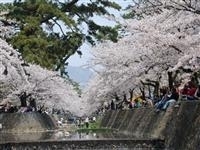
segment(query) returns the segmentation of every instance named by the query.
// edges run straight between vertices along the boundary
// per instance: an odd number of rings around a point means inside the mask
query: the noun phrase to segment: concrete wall
[[[26,113],[1,113],[0,116],[0,122],[2,125],[2,129],[0,129],[0,132],[30,132],[41,131],[52,130],[56,128],[56,125],[54,121],[51,117],[46,114],[41,114],[37,112],[30,112]]]
[[[18,142],[12,143],[12,142],[1,144],[0,145],[0,149],[3,150],[81,150],[79,149],[86,150],[124,150],[128,149],[133,150],[158,150],[163,150],[163,142],[161,141],[146,141],[140,140],[142,141],[136,140],[112,140],[106,139],[108,140],[102,139],[104,140],[80,140],[52,141],[46,141],[40,142],[42,141],[36,142],[24,142],[16,143]]]
[[[174,108],[169,109],[165,112],[156,113],[154,108],[144,108],[129,110],[118,110],[110,111],[106,113],[102,121],[101,126],[107,128],[116,129],[123,133],[131,135],[137,139],[161,139],[165,140],[165,144],[167,148],[172,149],[179,149],[183,150],[194,149],[200,149],[200,135],[200,101],[193,102],[181,102],[180,108]]]

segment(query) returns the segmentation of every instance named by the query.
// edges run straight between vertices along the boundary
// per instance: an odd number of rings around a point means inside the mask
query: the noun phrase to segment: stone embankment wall
[[[16,133],[23,132],[34,132],[51,130],[56,129],[56,125],[55,122],[52,117],[44,113],[41,114],[37,112],[30,112],[26,113],[1,113],[0,116],[0,124],[2,125],[2,129],[0,129],[0,132],[12,132]]]
[[[119,150],[127,149],[134,150],[144,149],[149,150],[158,150],[158,146],[159,148],[159,150],[164,150],[162,141],[157,141],[131,140],[132,139],[126,140],[119,140],[105,139],[99,140],[80,140],[52,141],[46,141],[32,142],[8,143],[1,144],[0,147],[1,150],[81,150],[79,149],[86,150],[114,150],[112,149]]]
[[[104,127],[119,130],[120,132],[132,135],[136,139],[160,139],[165,140],[165,145],[167,149],[174,150],[179,150],[200,149],[200,109],[200,101],[193,101],[189,102],[183,101],[179,108],[169,108],[166,112],[162,112],[156,113],[154,108],[144,108],[129,110],[116,110],[107,112],[104,117],[100,126]]]

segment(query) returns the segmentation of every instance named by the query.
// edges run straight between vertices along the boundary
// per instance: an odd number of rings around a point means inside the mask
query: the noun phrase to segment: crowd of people
[[[196,100],[200,100],[200,85],[195,85],[192,81],[188,81],[190,82],[185,83],[183,87],[182,88],[180,84],[176,85],[174,85],[170,90],[169,87],[161,87],[160,90],[160,94],[159,96],[147,97],[142,96],[142,94],[134,97],[132,93],[131,94],[131,89],[129,90],[130,96],[127,100],[125,92],[124,93],[123,98],[120,102],[119,97],[118,97],[112,100],[111,101],[109,105],[109,109],[113,110],[120,109],[130,109],[144,107],[154,107],[157,113],[158,112],[162,110],[165,111],[168,107],[172,106],[179,107],[180,101],[183,100],[189,101]]]
[[[35,99],[31,97],[31,94],[27,94],[26,92],[22,92],[21,94],[17,95],[18,96],[20,101],[20,105],[14,105],[12,101],[8,99],[9,98],[3,100],[0,104],[0,113],[12,113],[19,112],[24,113],[26,112],[37,111],[41,113],[43,112],[43,110],[44,106],[41,106],[37,107]],[[28,105],[27,103],[28,101]]]
[[[130,96],[128,99],[125,92],[123,92],[123,96],[121,99],[115,92],[115,99],[112,99],[110,103],[108,103],[103,107],[99,108],[95,114],[97,116],[102,114],[107,110],[112,109],[110,110],[123,109],[131,109],[145,107],[154,107],[156,112],[165,111],[166,111],[168,107],[172,106],[177,107],[179,107],[180,101],[187,101],[200,100],[200,85],[195,85],[192,81],[188,81],[183,87],[179,85],[181,84],[175,85],[170,89],[170,88],[165,86],[160,88],[159,97],[158,95],[154,95],[151,97],[145,97],[144,94],[134,96],[134,92],[133,94],[134,89],[131,89],[128,91]],[[44,106],[42,106],[38,107],[34,98],[31,97],[31,95],[26,93],[27,92],[23,92],[20,94],[16,96],[18,96],[20,101],[20,105],[18,106],[13,105],[12,101],[8,99],[4,99],[0,104],[0,113],[13,113],[18,112],[23,113],[27,112],[36,111],[41,112],[39,113],[45,112]],[[72,121],[77,124],[78,127],[86,126],[88,129],[90,121],[91,122],[95,122],[97,118],[93,116],[92,118],[87,117],[83,118],[76,118],[76,119]],[[59,114],[59,111],[56,113]],[[52,111],[53,115],[54,111]]]
[[[81,117],[77,118],[75,123],[79,128],[83,128],[84,127],[89,128],[89,124],[91,123],[95,123],[96,121],[96,117],[94,116],[90,117],[86,116],[85,117]]]

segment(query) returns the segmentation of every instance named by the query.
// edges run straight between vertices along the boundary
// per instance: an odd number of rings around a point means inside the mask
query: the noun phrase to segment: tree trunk
[[[172,72],[167,72],[168,74],[168,79],[169,89],[171,92],[172,87],[173,89],[173,84],[174,80],[172,76]]]

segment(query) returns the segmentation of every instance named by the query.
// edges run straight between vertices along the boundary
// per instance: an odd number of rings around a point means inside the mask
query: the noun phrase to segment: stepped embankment
[[[200,145],[197,143],[200,143],[200,125],[199,127],[200,121],[200,101],[181,101],[179,107],[174,107],[168,108],[167,112],[163,111],[157,113],[154,108],[138,108],[130,110],[111,110],[106,113],[103,118],[101,123],[101,127],[113,129],[117,130],[123,134],[128,134],[132,136],[136,139],[160,139],[165,141],[165,147],[169,149],[179,149],[183,150],[194,149],[200,149]]]

